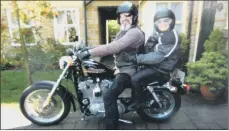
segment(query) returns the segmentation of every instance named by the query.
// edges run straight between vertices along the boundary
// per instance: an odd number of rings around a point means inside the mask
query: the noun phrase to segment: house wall
[[[216,14],[215,18],[214,29],[218,28],[222,30],[224,34],[225,39],[227,39],[226,48],[228,51],[228,1],[217,1]],[[223,5],[221,10],[220,11],[219,7],[221,3]]]
[[[84,17],[84,10],[83,5],[84,5],[83,1],[48,1],[52,4],[50,5],[55,8],[55,7],[58,8],[74,8],[78,10],[79,12],[79,20],[80,18],[79,24],[79,28],[80,32],[79,41],[84,41],[85,37],[84,39],[85,35],[83,34],[85,34]],[[52,21],[48,24],[50,24],[50,27],[52,27],[52,31],[51,29],[52,33],[54,31],[53,26],[53,21]]]
[[[156,12],[156,3],[173,3],[182,2],[182,33],[187,34],[188,28],[189,13],[190,7],[190,2],[188,1],[155,1],[142,1],[141,3],[140,1],[139,16],[139,22],[142,29],[145,33],[146,37],[146,40],[153,32],[154,27],[154,23],[153,19]]]
[[[121,1],[93,1],[88,5],[87,6],[87,19],[88,35],[88,44],[89,46],[94,45],[98,45],[103,44],[105,43],[101,43],[100,36],[101,38],[100,33],[100,26],[98,7],[102,7],[107,6],[105,7],[114,6],[118,6],[123,2]],[[82,19],[81,22],[84,23],[84,19]],[[83,36],[85,36],[84,33]]]
[[[217,28],[222,29],[226,29],[228,21],[228,1],[217,1],[217,4],[215,18],[214,29]],[[219,8],[220,4],[224,5],[223,6],[221,10]]]
[[[93,0],[87,7],[87,12],[88,42],[89,46],[102,44],[100,38],[100,25],[98,7],[111,6],[118,6],[124,1],[104,1],[106,0],[97,1]],[[156,9],[156,2],[176,2],[176,1],[133,1],[137,6],[139,3],[139,25],[145,33],[147,41],[148,36],[152,34],[153,28],[153,19]],[[193,8],[193,15],[191,23],[191,28],[189,57],[189,61],[195,61],[195,57],[196,53],[198,40],[200,29],[200,21],[202,16],[203,1],[194,1]],[[85,40],[84,5],[83,1],[50,1],[52,7],[63,8],[77,8],[79,12],[80,24],[80,42]],[[217,10],[216,13],[214,28],[219,28],[227,32],[228,28],[228,1],[219,1],[216,3],[223,3],[223,10]],[[189,14],[191,2],[189,1],[183,1],[183,8],[182,12],[183,18],[183,33],[187,35],[188,31],[188,23],[190,18]],[[43,37],[54,37],[53,20],[47,19],[42,22],[42,26],[41,33]],[[1,17],[5,17],[6,15],[4,11],[5,8],[11,8],[11,1],[1,1]],[[19,8],[26,5],[27,1],[18,1]],[[228,37],[226,34],[225,36],[227,39]],[[182,1],[177,1],[178,2]]]

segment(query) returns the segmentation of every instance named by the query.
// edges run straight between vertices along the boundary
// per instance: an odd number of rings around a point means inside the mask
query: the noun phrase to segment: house
[[[139,9],[139,25],[146,34],[146,38],[152,34],[153,28],[153,17],[155,13],[159,8],[163,7],[167,7],[171,9],[175,12],[176,18],[176,25],[175,27],[179,33],[184,33],[191,40],[189,50],[189,61],[196,61],[201,57],[201,53],[204,51],[203,46],[204,41],[206,40],[213,28],[219,28],[225,32],[225,37],[228,38],[227,32],[228,32],[228,1],[143,1],[139,0],[137,1],[131,1],[136,4]],[[108,1],[102,0],[98,1],[94,0],[85,1],[50,1],[52,7],[56,9],[59,15],[52,20],[48,20],[43,23],[42,27],[42,33],[43,37],[53,37],[62,44],[66,45],[78,43],[87,43],[88,45],[92,45],[107,44],[107,20],[116,20],[116,8],[124,1]],[[10,11],[12,8],[9,1],[1,1],[1,11],[2,17],[6,18],[8,22],[8,27],[11,38],[13,33],[14,25],[13,21],[14,19]],[[26,5],[26,1],[18,1],[19,6],[22,7]],[[12,46],[16,46],[21,45],[12,41]]]

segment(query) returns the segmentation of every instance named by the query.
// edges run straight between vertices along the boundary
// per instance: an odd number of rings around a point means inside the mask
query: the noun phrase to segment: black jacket
[[[165,32],[161,34],[159,34],[158,41],[159,42],[155,45],[153,44],[156,44],[152,42],[151,43],[149,39],[145,45],[146,50],[146,54],[141,54],[137,56],[137,63],[148,65],[151,67],[155,67],[160,68],[171,71],[174,70],[178,61],[180,53],[180,38],[174,28],[172,31]]]

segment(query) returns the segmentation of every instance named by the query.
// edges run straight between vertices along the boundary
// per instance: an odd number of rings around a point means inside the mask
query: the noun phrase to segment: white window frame
[[[19,31],[19,27],[17,25],[13,25],[12,22],[12,15],[11,15],[13,11],[13,9],[6,9],[6,13],[8,25],[9,34],[10,36],[11,46],[19,46],[17,47],[21,46],[21,44],[17,42],[14,42],[13,37],[13,29],[18,29]],[[37,37],[35,33],[35,29],[31,27],[33,26],[32,25],[28,25],[22,24],[22,21],[20,21],[20,26],[23,28],[31,28],[33,32],[34,40],[35,38],[35,43],[26,43],[26,46],[33,46],[37,44],[36,41],[37,43]],[[34,24],[34,22],[30,22],[33,24]],[[19,34],[20,36],[20,33]]]
[[[54,31],[54,36],[56,41],[58,41],[57,38],[57,30],[56,26],[63,25],[61,26],[65,26],[67,27],[66,30],[70,27],[76,27],[78,32],[78,42],[69,42],[69,40],[68,36],[67,39],[68,42],[61,43],[59,44],[66,45],[70,45],[79,44],[80,42],[80,37],[81,39],[80,34],[80,18],[79,9],[77,8],[55,8],[55,10],[60,11],[64,11],[65,13],[65,15],[67,18],[66,13],[66,12],[70,10],[71,11],[75,11],[76,15],[76,25],[72,24],[66,24],[68,23],[61,24],[57,24],[57,18],[54,16],[53,22],[54,28],[53,27]],[[69,33],[67,30],[67,36],[69,35],[68,32]]]
[[[155,10],[156,12],[157,4],[168,4],[168,8],[171,9],[171,5],[175,3],[181,3],[182,5],[182,11],[181,16],[182,14],[181,20],[177,21],[177,19],[175,24],[181,24],[181,26],[182,28],[180,33],[185,33],[186,31],[186,27],[187,23],[185,22],[188,22],[184,20],[187,18],[187,14],[189,14],[189,13],[190,12],[184,9],[187,9],[187,3],[186,2],[188,1],[156,1],[155,3],[156,7]],[[189,12],[187,13],[184,12]]]

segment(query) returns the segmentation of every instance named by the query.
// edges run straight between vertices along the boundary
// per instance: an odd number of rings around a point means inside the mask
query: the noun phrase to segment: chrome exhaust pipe
[[[133,122],[128,120],[120,119],[118,119],[118,121],[129,124],[133,124]]]

